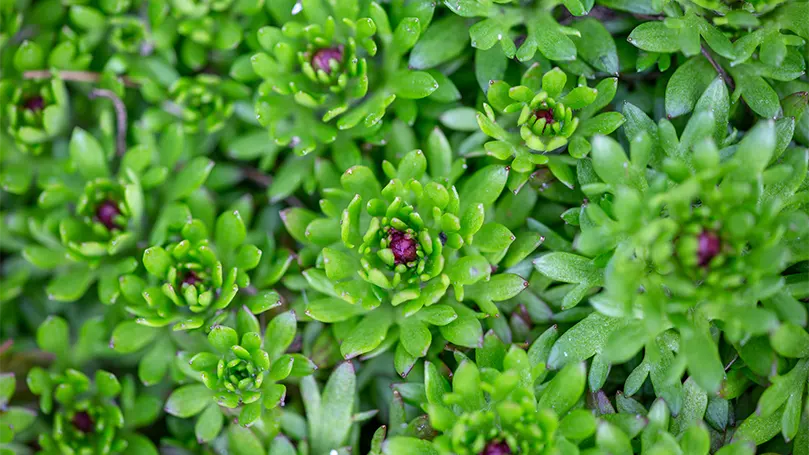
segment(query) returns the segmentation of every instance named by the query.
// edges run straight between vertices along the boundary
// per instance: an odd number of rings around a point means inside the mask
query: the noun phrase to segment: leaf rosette
[[[0,82],[0,98],[3,102],[4,118],[3,122],[9,135],[13,138],[15,144],[21,151],[38,155],[49,149],[50,145],[54,139],[61,136],[67,131],[69,120],[69,97],[63,81],[57,78],[43,81],[19,81],[7,79]]]
[[[617,79],[605,79],[594,88],[588,87],[584,78],[580,77],[576,87],[569,87],[567,74],[557,67],[543,74],[539,65],[534,65],[523,74],[521,84],[513,87],[504,81],[495,81],[490,84],[487,96],[489,104],[484,103],[484,112],[477,112],[477,122],[484,134],[496,140],[487,142],[484,146],[488,154],[498,159],[510,162],[516,178],[511,179],[509,186],[513,190],[522,187],[536,167],[549,162],[547,154],[568,145],[568,154],[577,159],[586,156],[590,149],[588,138],[596,134],[610,134],[624,123],[623,115],[615,111],[594,115],[609,104],[615,95]]]

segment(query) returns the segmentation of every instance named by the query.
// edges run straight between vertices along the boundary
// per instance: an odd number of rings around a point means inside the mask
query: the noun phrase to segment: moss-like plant
[[[809,454],[809,151],[809,2],[800,0],[12,0],[0,5],[0,455],[72,454],[171,455],[528,455]]]

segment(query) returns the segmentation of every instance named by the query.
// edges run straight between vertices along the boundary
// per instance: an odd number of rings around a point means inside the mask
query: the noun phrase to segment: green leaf
[[[648,52],[665,53],[672,53],[680,51],[679,30],[667,27],[663,21],[649,21],[639,25],[632,31],[627,39],[630,43],[639,48]]]
[[[605,112],[583,121],[576,133],[584,136],[603,135],[608,135],[617,130],[620,126],[624,124],[625,120],[624,116],[620,113],[616,112]]]
[[[388,330],[393,321],[391,312],[384,307],[380,307],[372,311],[360,321],[358,325],[341,344],[340,349],[343,356],[348,360],[360,355],[371,351],[380,345],[384,340]]]
[[[396,371],[402,378],[406,378],[419,359],[417,357],[410,355],[401,343],[398,343],[394,355],[394,367]]]
[[[452,378],[452,385],[453,393],[458,395],[458,404],[460,408],[470,412],[477,411],[485,406],[485,400],[481,384],[480,372],[475,363],[469,360],[462,360],[460,364],[457,368]]]
[[[593,141],[593,149],[592,154],[593,162],[593,166],[597,174],[604,182],[616,185],[626,181],[626,174],[629,168],[629,161],[622,147],[615,141],[609,137],[601,136],[596,136]]]
[[[10,399],[13,395],[16,387],[16,381],[14,373],[0,373],[0,407],[5,408]]]
[[[500,253],[505,251],[512,243],[516,239],[510,230],[501,224],[492,222],[483,225],[474,235],[473,245],[482,252],[487,253]]]
[[[475,109],[467,107],[458,107],[444,111],[439,117],[442,124],[448,128],[458,131],[476,131],[479,129],[477,119],[477,112]]]
[[[508,65],[508,60],[500,46],[494,46],[486,50],[478,49],[475,52],[475,73],[478,84],[483,91],[487,93],[490,85],[495,81],[504,79],[506,69]]]
[[[623,318],[612,318],[596,313],[592,313],[564,333],[556,342],[551,349],[547,362],[549,368],[557,369],[572,362],[579,362],[587,359],[598,353],[602,352],[611,333],[617,330],[622,330],[629,322]]]
[[[232,256],[238,246],[245,242],[246,234],[246,230],[241,216],[238,211],[228,211],[223,213],[217,218],[215,232],[215,237],[216,247],[224,261],[229,267],[232,262]]]
[[[273,203],[281,200],[294,193],[300,187],[307,175],[312,174],[313,160],[310,154],[305,156],[293,156],[286,160],[277,171],[274,179],[268,189],[268,195]]]
[[[633,452],[630,440],[620,429],[613,425],[603,421],[598,427],[596,437],[596,443],[601,452],[599,453],[608,453],[612,455],[632,455]]]
[[[542,392],[537,403],[537,408],[549,408],[554,410],[557,415],[564,415],[576,404],[584,392],[587,378],[587,369],[585,363],[570,363],[559,372],[547,385]]]
[[[468,29],[463,18],[453,15],[449,15],[442,19],[433,22],[417,42],[410,54],[409,67],[418,70],[432,68],[453,59],[461,54],[466,49],[469,42]]]
[[[319,431],[312,434],[312,449],[314,453],[326,453],[333,448],[344,446],[353,422],[351,419],[356,391],[356,378],[354,368],[350,362],[344,362],[337,367],[331,375],[324,388],[321,402],[319,419],[321,423]]]
[[[400,161],[397,170],[397,176],[401,181],[406,182],[412,179],[419,180],[424,174],[426,170],[427,164],[426,158],[421,150],[414,150],[407,153]]]
[[[222,352],[226,352],[230,350],[231,347],[238,344],[239,339],[236,330],[225,326],[215,326],[208,335],[208,342],[215,348]]]
[[[399,340],[407,351],[414,357],[424,357],[431,344],[432,338],[430,331],[425,324],[413,317],[411,317],[400,323],[400,331]]]
[[[208,158],[199,156],[193,159],[186,164],[166,187],[166,195],[171,200],[179,200],[187,198],[195,191],[205,183],[214,166],[214,162]]]
[[[616,46],[611,34],[598,20],[588,18],[573,23],[572,26],[581,33],[581,37],[575,37],[571,38],[576,45],[578,55],[586,62],[598,70],[607,73],[617,75],[619,71],[619,60]]]
[[[279,212],[281,219],[288,233],[297,241],[303,243],[308,243],[305,232],[308,225],[319,216],[313,212],[304,208],[294,207]]]
[[[30,427],[36,420],[37,414],[35,411],[21,407],[12,406],[4,409],[3,413],[0,416],[0,444],[5,445],[6,442],[11,442],[15,434],[21,433]],[[9,452],[12,455],[16,452]]]
[[[740,143],[738,148],[735,153],[734,158],[739,164],[732,175],[740,179],[751,179],[763,172],[773,155],[776,143],[775,124],[772,120],[764,120],[755,125],[745,136]]]
[[[242,406],[239,414],[238,421],[239,425],[243,426],[248,427],[255,423],[261,416],[262,410],[263,405],[261,401],[256,401]]]
[[[167,337],[161,337],[146,353],[142,358],[138,365],[138,376],[142,383],[147,386],[155,385],[163,379],[174,359],[176,349]]]
[[[179,387],[173,391],[166,402],[165,409],[167,413],[180,418],[189,418],[198,414],[204,409],[212,403],[213,392],[205,386],[201,384],[192,384]]]
[[[158,455],[159,452],[152,442],[146,437],[139,434],[128,434],[124,437],[128,445],[122,454],[123,455]]]
[[[491,6],[475,0],[444,0],[444,5],[454,13],[462,17],[475,17],[488,16],[491,10]]]
[[[706,58],[698,56],[689,60],[684,64],[677,68],[666,86],[665,103],[667,116],[677,117],[691,112],[699,99],[709,85],[717,76],[716,72]]]
[[[694,109],[695,117],[702,112],[710,112],[714,119],[715,124],[714,133],[714,140],[716,144],[721,144],[727,135],[728,122],[730,107],[729,97],[726,85],[721,77],[717,77],[708,87],[698,100]]]
[[[50,299],[62,302],[72,302],[77,300],[85,294],[96,277],[95,272],[84,264],[77,264],[66,271],[56,276],[47,284],[46,291]]]
[[[576,16],[581,16],[587,14],[593,6],[594,2],[593,0],[563,0],[563,3],[570,13]]]
[[[144,266],[149,273],[154,276],[161,279],[166,279],[169,269],[172,267],[173,263],[171,256],[161,246],[155,246],[145,250],[143,256],[143,262]]]
[[[479,284],[481,290],[480,294],[470,291],[473,297],[478,298],[489,299],[496,302],[508,300],[514,297],[528,287],[529,283],[520,276],[512,273],[501,273],[491,277],[489,281],[483,282]]]
[[[14,53],[13,62],[15,69],[20,72],[31,70],[35,70],[43,68],[45,61],[45,55],[41,46],[37,43],[33,41],[25,40],[20,45],[16,52]]]
[[[244,304],[253,314],[260,314],[277,307],[282,304],[282,300],[279,294],[272,290],[266,290],[264,291],[259,291],[257,294],[250,296],[245,299]]]
[[[694,380],[706,391],[711,394],[718,392],[724,377],[724,368],[720,358],[717,346],[709,336],[702,330],[694,329],[681,331],[682,337],[681,342],[683,351],[687,357],[688,369]]]
[[[95,376],[95,383],[99,394],[106,398],[115,398],[121,391],[121,385],[117,378],[114,374],[101,370],[97,370]]]
[[[433,77],[428,72],[422,71],[411,71],[403,70],[392,77],[390,84],[390,89],[399,97],[407,99],[419,99],[427,97],[438,89],[439,85]]]
[[[268,354],[270,359],[274,360],[281,356],[293,342],[296,332],[297,321],[294,311],[288,311],[275,316],[267,327],[264,339],[264,349]]]
[[[149,344],[158,334],[159,330],[152,327],[141,325],[134,321],[125,321],[117,325],[113,332],[110,346],[117,352],[125,354],[135,352]]]
[[[736,72],[737,91],[739,91],[743,99],[754,112],[761,117],[771,119],[777,116],[781,108],[780,101],[776,92],[764,78],[756,75],[744,75],[739,78]]]
[[[452,343],[460,346],[472,348],[481,347],[483,340],[483,329],[478,319],[472,315],[464,314],[459,314],[458,318],[446,325],[438,327],[442,336]]]
[[[266,453],[266,450],[258,436],[254,432],[249,429],[232,423],[227,429],[228,453],[231,455],[253,455]]]
[[[66,357],[71,345],[70,340],[70,333],[68,324],[63,318],[56,316],[49,316],[38,328],[36,334],[37,345],[44,351],[54,354],[58,357]]]
[[[71,159],[80,174],[87,180],[108,176],[109,172],[106,155],[97,139],[83,129],[77,127],[73,132],[69,145],[69,151]]]
[[[462,214],[466,208],[474,205],[481,204],[485,207],[490,206],[497,200],[503,190],[508,179],[509,170],[506,166],[500,165],[489,165],[475,172],[464,184],[460,192],[460,197],[462,206],[461,209]]]
[[[797,358],[802,358],[809,357],[809,334],[801,327],[793,323],[786,323],[770,334],[770,342],[774,350],[779,354],[786,357]]]
[[[450,103],[461,99],[461,94],[460,92],[452,80],[444,74],[434,69],[432,69],[427,71],[435,80],[438,84],[438,88],[428,97],[432,100],[443,103]]]
[[[575,440],[582,440],[594,434],[597,427],[597,423],[596,419],[591,411],[582,409],[572,411],[560,421],[559,432],[568,439]]]
[[[646,327],[638,321],[631,321],[624,329],[614,332],[608,337],[606,345],[604,349],[604,354],[609,362],[615,364],[627,362],[639,352],[645,344],[647,339]]]
[[[744,420],[738,427],[733,437],[734,442],[738,441],[749,442],[758,445],[768,441],[778,434],[781,429],[781,423],[783,412],[776,412],[767,416],[761,416],[753,414]],[[750,454],[756,453],[753,451],[746,452]]]
[[[306,315],[320,322],[333,323],[347,320],[354,316],[364,313],[366,310],[360,305],[355,305],[338,298],[328,297],[310,301],[305,310]]]
[[[584,257],[569,253],[561,252],[551,252],[543,255],[534,261],[534,265],[535,269],[544,275],[554,280],[569,283],[596,282],[600,281],[603,274],[603,270],[595,266],[592,261]]]
[[[270,446],[269,451],[269,455],[297,455],[295,447],[287,438],[282,435],[277,435],[273,440]]]
[[[387,440],[383,444],[383,454],[388,455],[440,455],[440,452],[435,448],[431,442],[413,437],[397,436]]]
[[[533,36],[537,44],[537,48],[546,58],[556,61],[569,61],[576,59],[576,47],[573,41],[565,34],[560,30],[560,26],[552,16],[546,12],[542,12],[536,15],[536,22],[533,28]]]
[[[671,430],[673,434],[678,435],[688,428],[695,425],[701,421],[707,409],[708,401],[708,394],[698,384],[693,376],[683,383],[684,400],[682,408],[671,425]]]

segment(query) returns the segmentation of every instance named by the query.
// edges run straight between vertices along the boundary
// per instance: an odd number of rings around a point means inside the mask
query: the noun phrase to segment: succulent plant
[[[27,408],[15,406],[7,406],[16,390],[16,378],[14,373],[2,373],[0,376],[0,408],[2,408],[2,413],[0,413],[0,452],[4,455],[9,454],[13,454],[14,447],[12,446],[16,434],[23,432],[34,423],[36,416],[35,412]]]
[[[44,81],[25,81],[20,84],[18,80],[6,79],[0,82],[0,97],[3,101],[4,107],[4,125],[9,135],[13,138],[15,145],[23,151],[33,154],[40,154],[49,149],[49,145],[53,140],[66,132],[69,120],[70,101],[64,82],[57,78]]]
[[[203,385],[195,384],[184,386],[176,390],[168,400],[166,409],[170,414],[185,418],[200,414],[195,432],[198,440],[204,442],[214,440],[222,426],[224,417],[223,411],[232,409],[238,414],[237,423],[245,427],[253,425],[265,412],[283,404],[286,391],[285,385],[277,383],[291,375],[298,377],[310,374],[315,367],[309,360],[299,355],[283,354],[295,335],[295,315],[288,313],[277,317],[268,329],[268,335],[273,336],[275,345],[265,347],[271,352],[264,350],[258,320],[244,308],[237,316],[237,330],[226,326],[216,326],[209,332],[208,341],[215,352],[199,352],[188,359],[190,371]]]
[[[138,394],[133,381],[128,377],[121,383],[114,374],[104,370],[95,370],[92,381],[83,371],[57,364],[48,371],[38,366],[31,369],[27,377],[28,390],[39,396],[39,408],[48,421],[49,430],[38,434],[37,441],[41,453],[51,454],[68,453],[82,454],[86,453],[111,454],[123,453],[127,450],[143,451],[156,450],[148,439],[134,432],[135,428],[151,424],[157,417],[162,401],[154,395]],[[62,318],[51,318],[38,328],[37,341],[41,349],[57,355],[77,366],[93,355],[93,333],[98,331],[98,321],[85,324],[74,351],[70,356],[69,328]]]
[[[128,275],[122,278],[121,289],[124,296],[130,303],[129,311],[139,317],[138,322],[153,327],[172,325],[174,330],[193,330],[202,328],[206,331],[224,319],[231,304],[239,289],[249,286],[250,280],[247,272],[258,266],[262,251],[253,245],[244,243],[246,231],[238,211],[222,213],[217,219],[213,242],[209,236],[207,226],[200,220],[186,218],[183,209],[179,209],[175,234],[164,246],[157,245],[144,250],[143,263],[150,276],[149,282],[136,275]],[[244,303],[254,312],[260,313],[277,303],[278,295],[273,293],[260,293]]]
[[[445,455],[568,454],[809,455],[809,247],[809,79],[806,74],[809,4],[806,0],[38,0],[0,3],[0,455],[73,454],[168,455]]]
[[[580,212],[579,222],[584,226],[576,247],[588,257],[561,252],[550,253],[536,260],[537,269],[554,279],[578,284],[582,291],[602,285],[605,291],[589,300],[604,315],[619,318],[604,348],[607,362],[624,362],[663,332],[674,326],[688,355],[677,359],[704,389],[718,392],[724,373],[718,349],[708,332],[711,324],[721,324],[726,340],[735,344],[773,330],[784,313],[781,305],[796,307],[797,302],[785,291],[781,273],[803,254],[794,255],[788,239],[803,236],[806,214],[787,202],[805,177],[807,158],[805,150],[785,149],[793,130],[793,120],[759,122],[738,144],[733,145],[727,158],[722,161],[713,136],[724,137],[726,129],[722,107],[727,105],[727,93],[718,79],[699,101],[697,111],[678,142],[672,127],[663,120],[658,127],[648,122],[633,139],[629,158],[614,140],[598,136],[594,142],[591,169],[582,164],[582,190],[592,199]],[[651,175],[645,172],[647,163],[660,159],[662,171]],[[573,306],[585,294],[579,293],[568,303]],[[630,322],[625,316],[637,310],[638,317]],[[662,138],[658,146],[651,140],[652,133]],[[769,165],[780,157],[783,164]],[[766,176],[778,173],[779,177],[769,180]]]
[[[432,15],[433,4],[416,9],[419,17],[404,17],[393,23],[383,8],[376,2],[350,0],[343,5],[331,5],[319,1],[300,4],[280,27],[268,26],[258,30],[258,41],[263,50],[251,58],[253,69],[264,81],[259,88],[256,110],[259,121],[270,129],[278,144],[291,147],[299,154],[311,153],[318,145],[335,142],[340,131],[348,131],[355,136],[371,134],[381,126],[380,122],[395,99],[416,109],[412,100],[426,97],[438,89],[438,83],[428,72],[405,69],[401,59],[413,46]],[[373,58],[378,53],[381,61],[375,62]]]
[[[194,78],[182,78],[173,83],[169,90],[170,98],[180,109],[179,115],[184,124],[186,132],[191,133],[200,132],[215,133],[224,127],[226,121],[233,115],[234,110],[233,101],[249,96],[247,88],[232,80],[223,81],[217,76],[202,74]]]
[[[542,73],[540,65],[534,64],[522,75],[521,84],[513,87],[504,81],[492,81],[488,89],[487,97],[490,104],[484,104],[484,113],[477,113],[477,122],[483,132],[494,139],[484,145],[488,154],[498,159],[509,161],[516,177],[510,180],[510,189],[515,190],[521,188],[538,165],[549,164],[556,177],[572,187],[570,172],[560,171],[567,166],[562,157],[545,155],[569,144],[568,151],[573,158],[585,157],[591,148],[587,138],[595,134],[609,134],[622,125],[625,118],[618,112],[608,112],[593,116],[612,101],[617,83],[616,79],[605,79],[595,88],[587,87],[585,78],[580,77],[577,87],[567,88],[567,74],[558,68]]]

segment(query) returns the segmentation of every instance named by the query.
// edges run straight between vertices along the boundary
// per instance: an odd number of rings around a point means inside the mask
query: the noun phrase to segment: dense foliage
[[[0,13],[0,454],[91,455],[508,455],[728,455],[809,453],[809,1],[792,0],[1,0]]]

